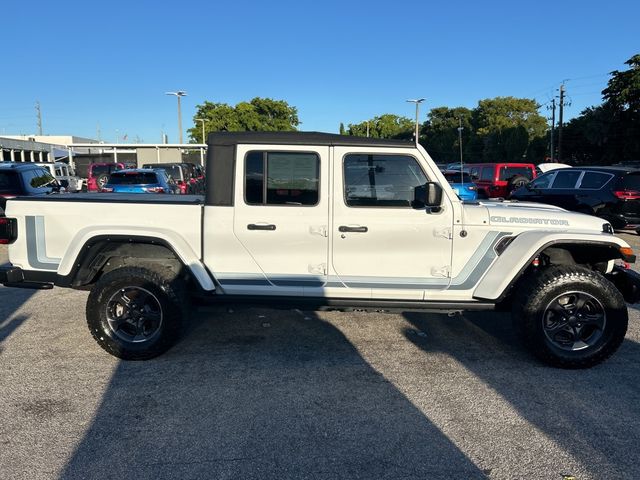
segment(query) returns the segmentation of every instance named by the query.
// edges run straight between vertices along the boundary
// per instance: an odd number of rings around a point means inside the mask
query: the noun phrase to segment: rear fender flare
[[[162,245],[172,251],[193,276],[203,290],[208,291],[215,291],[215,285],[207,270],[196,253],[186,240],[174,231],[163,229],[149,229],[141,227],[128,227],[124,229],[120,226],[105,226],[98,229],[88,228],[80,230],[70,242],[70,246],[61,261],[57,271],[59,278],[65,278],[71,280],[91,246],[96,243],[106,241],[136,243],[153,243]]]

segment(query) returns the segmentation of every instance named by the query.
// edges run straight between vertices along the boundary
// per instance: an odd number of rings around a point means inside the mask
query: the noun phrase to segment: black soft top
[[[234,169],[237,146],[243,144],[333,146],[360,146],[405,148],[410,149],[415,148],[415,143],[408,141],[370,138],[315,132],[218,132],[210,133],[208,137],[206,190],[205,204],[213,206],[233,206],[234,176]]]
[[[208,135],[207,142],[208,146],[231,146],[239,144],[276,144],[299,145],[344,146],[364,146],[369,145],[378,147],[385,146],[394,147],[415,148],[414,142],[404,140],[382,139],[344,135],[316,132],[302,132],[294,131],[292,132],[215,132]]]

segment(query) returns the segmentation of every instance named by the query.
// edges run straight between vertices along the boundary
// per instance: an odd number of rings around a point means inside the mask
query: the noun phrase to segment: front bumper
[[[38,281],[41,279],[33,279],[34,275],[29,274],[38,272],[26,272],[22,269],[8,264],[0,266],[0,283],[7,287],[34,289],[49,289],[53,288],[53,283],[45,281]]]
[[[640,302],[640,274],[633,270],[614,265],[613,271],[605,276],[617,287],[617,288],[622,294],[625,300],[629,303],[634,304]]]

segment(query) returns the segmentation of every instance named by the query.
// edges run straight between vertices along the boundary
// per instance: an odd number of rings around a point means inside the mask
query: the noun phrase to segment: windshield
[[[21,193],[21,187],[18,174],[15,172],[0,171],[0,193]]]
[[[92,176],[96,177],[102,174],[108,174],[113,171],[116,170],[120,169],[120,166],[116,164],[112,165],[93,165],[91,172],[92,172]]]
[[[472,183],[471,177],[468,173],[452,172],[445,172],[444,175],[449,183]]]
[[[112,174],[108,182],[109,185],[128,185],[147,184],[158,183],[157,177],[155,173],[151,172],[117,172]]]
[[[180,165],[162,164],[149,164],[142,167],[147,168],[162,168],[169,176],[178,181],[182,180],[181,169]]]

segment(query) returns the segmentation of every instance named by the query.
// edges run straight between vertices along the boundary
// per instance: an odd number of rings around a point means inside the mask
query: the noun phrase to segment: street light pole
[[[419,135],[419,104],[423,102],[426,98],[422,98],[418,99],[411,99],[405,100],[410,103],[415,103],[416,110],[415,117],[415,141],[416,145],[418,145]]]
[[[462,130],[463,132],[462,121],[460,117],[459,120],[459,125],[458,129],[459,137],[460,161],[461,181],[461,183],[464,183],[463,178],[464,180],[463,169],[463,158],[462,137]]]
[[[179,143],[182,144],[183,142],[182,122],[181,115],[181,97],[187,96],[187,92],[179,90],[174,92],[165,92],[166,95],[173,95],[177,97],[178,122],[179,136]]]
[[[194,120],[201,122],[202,128],[202,142],[203,144],[206,143],[205,134],[205,123],[206,119],[198,118],[197,118]]]

